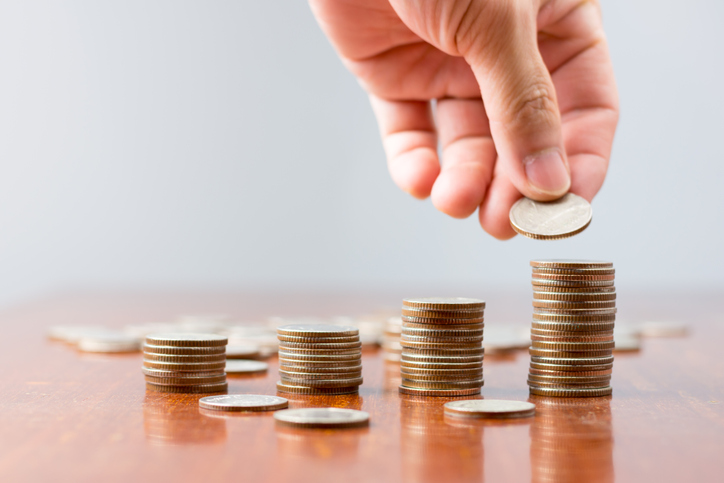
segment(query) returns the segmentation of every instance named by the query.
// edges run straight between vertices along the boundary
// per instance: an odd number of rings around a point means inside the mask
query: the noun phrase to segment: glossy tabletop
[[[399,366],[384,362],[381,351],[367,349],[363,354],[363,383],[358,396],[290,397],[290,408],[328,406],[362,409],[372,415],[369,428],[341,430],[301,430],[276,426],[271,414],[228,414],[199,410],[196,396],[146,392],[141,367],[142,354],[112,355],[83,354],[62,343],[46,340],[44,331],[51,325],[96,325],[108,327],[162,320],[187,312],[223,312],[247,320],[272,315],[306,315],[359,314],[395,304],[390,295],[281,294],[90,294],[49,298],[0,312],[0,482],[112,481],[287,481],[291,482],[372,481],[447,482],[722,481],[724,469],[724,314],[719,294],[684,296],[652,293],[620,298],[619,317],[631,321],[658,319],[686,321],[691,328],[689,337],[645,339],[640,352],[615,356],[612,397],[571,399],[529,398],[538,405],[536,417],[509,421],[469,421],[445,417],[441,406],[448,399],[403,397],[398,394]],[[485,385],[480,398],[529,400],[526,382],[529,358],[525,350],[502,356],[485,356]],[[486,320],[517,320],[530,312],[528,293],[487,297]],[[254,377],[229,377],[229,393],[276,394],[277,360],[272,357],[268,374]]]

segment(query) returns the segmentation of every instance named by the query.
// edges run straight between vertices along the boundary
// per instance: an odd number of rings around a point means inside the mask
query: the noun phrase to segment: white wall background
[[[0,2],[0,303],[49,291],[76,287],[194,288],[285,287],[519,286],[529,279],[528,259],[538,257],[606,258],[616,262],[618,286],[711,288],[724,286],[723,221],[724,53],[724,3],[701,0],[609,0],[602,2],[621,94],[622,116],[608,180],[594,203],[594,221],[587,231],[567,241],[542,242],[521,238],[501,243],[484,234],[475,217],[459,222],[436,212],[429,202],[416,201],[399,191],[389,179],[374,120],[364,93],[341,65],[303,1],[263,2],[197,0],[50,1],[8,0]]]

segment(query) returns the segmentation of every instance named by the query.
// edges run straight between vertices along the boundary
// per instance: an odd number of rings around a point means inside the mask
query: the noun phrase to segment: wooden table
[[[536,417],[510,422],[469,422],[444,418],[441,406],[445,399],[411,399],[398,395],[397,365],[385,363],[377,351],[364,352],[364,383],[358,396],[316,397],[291,400],[290,407],[331,406],[363,409],[371,414],[370,428],[347,430],[295,430],[275,426],[271,413],[233,416],[199,411],[196,396],[146,393],[141,370],[141,355],[89,355],[44,338],[46,327],[63,324],[112,326],[170,319],[179,313],[221,311],[247,319],[276,314],[356,314],[399,303],[397,294],[357,295],[329,294],[118,294],[67,295],[46,299],[0,312],[0,361],[0,482],[116,481],[291,481],[295,482],[418,481],[428,482],[601,481],[720,481],[724,480],[724,313],[719,294],[619,294],[620,318],[632,321],[652,318],[688,321],[693,332],[686,338],[645,340],[642,352],[616,356],[612,397],[584,399],[534,398],[539,407]],[[484,397],[527,400],[528,353],[521,351],[507,357],[486,357]],[[487,295],[486,319],[523,320],[530,312],[529,293]],[[272,358],[267,376],[230,379],[230,393],[275,394],[277,361]]]

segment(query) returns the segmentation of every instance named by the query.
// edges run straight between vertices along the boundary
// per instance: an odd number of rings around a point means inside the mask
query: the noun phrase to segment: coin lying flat
[[[368,426],[369,422],[369,413],[357,410],[340,408],[305,408],[280,411],[274,414],[274,418],[278,424],[297,427],[310,428],[348,428]]]
[[[100,334],[90,336],[85,336],[79,339],[77,345],[78,350],[85,352],[106,353],[111,353],[134,352],[140,351],[141,341],[137,337],[128,335],[108,333],[109,334]]]
[[[160,333],[158,334],[150,334],[146,336],[146,344],[151,345],[178,347],[209,347],[226,346],[228,342],[227,337],[221,336],[214,334],[188,333]]]
[[[288,408],[288,400],[282,397],[263,395],[237,394],[235,395],[230,395],[210,396],[199,399],[199,405],[201,408],[213,410],[235,412],[248,412],[271,411]]]
[[[260,351],[258,347],[253,345],[237,344],[232,345],[228,345],[226,348],[226,359],[255,359],[260,357]]]
[[[228,374],[249,374],[266,372],[268,369],[268,364],[264,362],[251,360],[238,360],[226,360],[225,371]]]
[[[536,405],[531,403],[521,401],[499,400],[481,400],[471,400],[453,401],[449,402],[444,405],[444,411],[446,415],[458,417],[502,419],[509,418],[520,418],[534,416]]]
[[[403,300],[403,306],[410,308],[430,309],[449,310],[454,308],[459,309],[474,309],[483,310],[485,307],[485,301],[479,299],[459,297],[425,297],[423,298],[409,298]]]
[[[562,197],[556,200],[545,202],[535,201],[527,198],[523,198],[514,204],[509,213],[509,220],[514,230],[520,234],[530,238],[552,240],[570,237],[584,230],[590,224],[592,217],[591,205],[584,199],[572,193],[568,193]]]
[[[326,324],[290,324],[277,328],[277,335],[297,337],[318,337],[322,338],[329,337],[336,337],[359,336],[359,329],[352,326],[342,326]]]
[[[673,321],[662,321],[660,322],[652,321],[643,323],[640,326],[640,332],[643,337],[682,337],[688,335],[688,326],[684,323]]]

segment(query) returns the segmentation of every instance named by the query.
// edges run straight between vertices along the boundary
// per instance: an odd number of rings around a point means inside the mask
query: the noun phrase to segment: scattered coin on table
[[[689,330],[687,324],[675,321],[650,321],[639,324],[641,336],[646,337],[682,337],[687,336]]]
[[[227,359],[255,359],[260,357],[260,351],[258,347],[254,345],[235,344],[233,345],[229,344],[226,348],[226,355]]]
[[[199,406],[205,409],[230,412],[249,412],[272,411],[288,408],[288,400],[282,397],[263,395],[239,394],[233,395],[226,395],[210,396],[199,399]]]
[[[530,417],[535,415],[535,404],[520,401],[479,399],[477,400],[471,400],[453,401],[449,402],[444,405],[444,413],[450,416],[468,418],[486,418],[495,419],[518,418]]]
[[[510,224],[516,232],[527,237],[535,239],[551,240],[565,238],[578,234],[587,228],[591,221],[592,217],[591,205],[582,197],[569,193],[558,199],[547,202],[536,201],[526,198],[522,198],[513,205],[509,213]]]
[[[275,413],[274,418],[278,424],[289,426],[305,428],[351,428],[368,426],[369,422],[369,413],[357,410],[340,408],[306,408],[302,409],[283,410]]]
[[[104,353],[115,353],[136,352],[140,351],[141,345],[141,340],[134,336],[122,334],[104,333],[90,336],[85,336],[78,340],[77,345],[78,350],[85,352]]]
[[[254,374],[263,373],[267,371],[269,367],[267,363],[261,361],[247,360],[236,360],[232,359],[226,361],[225,370],[226,374]]]

